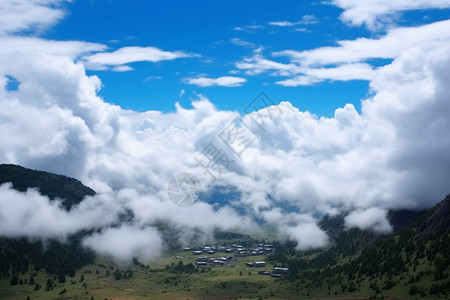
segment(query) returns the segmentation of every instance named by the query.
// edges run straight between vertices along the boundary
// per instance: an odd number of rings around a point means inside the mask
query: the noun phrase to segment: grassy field
[[[342,284],[349,284],[345,278],[337,285],[324,285],[317,287],[307,281],[290,281],[257,274],[261,270],[272,270],[274,266],[268,263],[266,267],[262,268],[248,267],[244,263],[266,260],[265,256],[234,258],[229,266],[199,268],[199,272],[176,274],[166,269],[166,265],[175,264],[182,260],[184,265],[195,262],[196,256],[190,251],[172,251],[146,267],[134,265],[119,265],[106,258],[98,258],[94,264],[85,267],[77,272],[74,277],[66,277],[66,283],[59,283],[57,278],[41,272],[34,274],[35,281],[42,286],[40,290],[35,291],[35,286],[27,283],[11,286],[9,277],[0,279],[0,299],[49,299],[179,299],[327,299],[368,299],[375,294],[367,279],[357,281],[356,291],[350,293],[342,292]],[[375,296],[379,299],[429,299],[418,296],[408,296],[408,278],[393,278],[398,284],[388,291],[383,291]],[[134,273],[131,278],[117,280],[112,273],[117,269],[124,271],[130,270]],[[50,290],[46,288],[47,279],[52,279],[54,284]],[[21,281],[29,280],[31,274],[19,275]],[[431,276],[425,275],[422,280],[432,280]],[[216,254],[209,257],[220,257],[225,254]],[[176,255],[185,257],[177,260]],[[383,285],[383,281],[378,284]]]
[[[264,268],[253,268],[246,266],[244,262],[265,260],[265,256],[258,256],[233,259],[230,266],[205,268],[191,274],[173,274],[166,270],[166,265],[173,262],[177,264],[180,259],[175,259],[176,255],[185,256],[181,260],[185,264],[194,263],[196,257],[190,252],[173,252],[151,264],[148,269],[134,265],[130,266],[120,266],[105,258],[99,258],[96,263],[79,270],[73,278],[66,277],[66,283],[58,283],[58,279],[43,272],[33,274],[36,282],[42,286],[41,290],[35,291],[35,285],[26,284],[11,286],[9,278],[1,278],[0,283],[0,299],[27,299],[28,295],[32,299],[152,299],[292,299],[307,298],[316,299],[322,293],[324,297],[329,298],[326,292],[300,290],[279,279],[257,274],[261,270],[272,270],[273,266],[269,264]],[[125,271],[129,269],[133,271],[133,276],[128,279],[116,280],[112,273],[117,269]],[[55,283],[51,290],[46,290],[46,281],[51,278]],[[30,274],[18,276],[24,281],[29,281]],[[211,257],[221,257],[220,253]],[[84,281],[80,280],[83,275]]]
[[[275,283],[278,279],[256,274],[262,268],[248,268],[244,262],[261,260],[265,257],[239,258],[233,261],[230,266],[205,268],[196,273],[188,274],[172,274],[165,269],[166,264],[180,262],[173,255],[160,258],[158,262],[151,264],[149,269],[140,267],[134,265],[130,267],[119,266],[106,259],[100,259],[94,264],[79,270],[73,278],[66,277],[66,283],[59,283],[54,277],[42,272],[34,274],[35,281],[43,287],[39,291],[34,291],[34,285],[26,284],[11,286],[9,278],[0,279],[0,299],[26,299],[29,295],[31,299],[92,299],[152,299],[230,299],[245,297],[251,299],[257,299],[258,295],[266,299],[275,293],[283,293],[282,287]],[[130,269],[134,272],[132,278],[116,280],[112,274],[115,269],[126,270]],[[179,255],[184,255],[183,263],[195,262],[195,257],[189,252],[180,252]],[[46,290],[46,283],[49,278],[55,282],[53,290]],[[18,276],[23,280],[29,280],[30,274]],[[263,270],[270,270],[274,267],[269,265]],[[84,280],[79,279],[83,276]]]

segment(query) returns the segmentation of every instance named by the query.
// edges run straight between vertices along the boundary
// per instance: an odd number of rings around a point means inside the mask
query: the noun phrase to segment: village
[[[233,267],[235,263],[245,261],[245,266],[249,269],[253,268],[258,269],[258,274],[278,278],[282,277],[288,273],[288,268],[274,266],[272,270],[270,271],[263,269],[267,267],[266,261],[258,260],[263,256],[274,252],[274,247],[270,244],[259,244],[256,246],[248,249],[241,245],[237,244],[233,244],[232,246],[213,246],[191,247],[184,247],[183,251],[192,255],[194,255],[195,265],[198,267]],[[177,255],[176,259],[183,259],[186,257]]]

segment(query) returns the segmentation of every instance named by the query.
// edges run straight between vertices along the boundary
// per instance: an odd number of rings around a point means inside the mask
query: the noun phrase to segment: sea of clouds
[[[195,227],[208,237],[215,228],[245,232],[257,232],[263,223],[277,228],[280,239],[288,238],[298,242],[297,249],[308,249],[326,246],[330,240],[317,224],[320,216],[347,213],[346,226],[389,233],[392,229],[386,217],[389,209],[420,209],[430,207],[450,193],[450,35],[450,20],[408,29],[409,36],[429,30],[415,42],[393,52],[392,63],[373,69],[370,79],[370,90],[359,113],[351,103],[337,109],[333,118],[318,117],[295,107],[287,100],[276,104],[275,111],[282,112],[264,120],[264,131],[253,119],[258,112],[240,116],[236,111],[220,111],[214,105],[214,100],[200,94],[189,109],[176,104],[176,111],[167,113],[157,111],[135,112],[109,103],[98,94],[102,84],[99,78],[85,73],[92,54],[106,51],[105,45],[76,41],[58,41],[14,34],[20,30],[38,26],[47,27],[63,18],[63,12],[46,1],[21,1],[32,9],[41,9],[49,13],[39,15],[19,13],[15,24],[0,21],[0,161],[75,177],[96,191],[98,195],[87,198],[68,212],[33,189],[23,193],[13,190],[10,184],[0,185],[0,235],[9,237],[62,238],[84,229],[95,229],[95,233],[84,238],[84,245],[106,255],[125,261],[135,256],[149,261],[158,256],[165,247],[164,241],[155,224],[165,222],[181,232],[180,243],[187,244]],[[173,175],[186,171],[198,177],[205,192],[216,186],[235,188],[239,197],[218,206],[200,201],[188,207],[178,207],[168,198],[167,187]],[[238,155],[231,151],[219,134],[239,116],[258,137]],[[211,141],[234,161],[214,180],[195,160]],[[135,218],[118,226],[119,216],[129,210]],[[7,89],[12,77],[19,82],[18,89]],[[380,43],[379,47],[393,46],[380,37]],[[12,15],[4,1],[0,8]]]

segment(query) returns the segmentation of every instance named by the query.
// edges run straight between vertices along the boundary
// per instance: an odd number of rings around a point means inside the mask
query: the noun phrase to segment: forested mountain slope
[[[40,171],[28,169],[21,166],[10,164],[0,164],[0,184],[11,182],[14,188],[19,191],[23,192],[30,188],[37,188],[41,194],[48,196],[51,199],[59,198],[63,200],[62,203],[63,207],[68,210],[74,205],[78,204],[86,195],[95,195],[95,191],[90,188],[85,186],[79,181],[75,179],[61,175]]]
[[[404,299],[423,297],[427,299],[446,297],[450,294],[449,268],[450,264],[450,235],[449,231],[450,205],[450,195],[444,200],[428,211],[412,223],[392,235],[384,236],[356,229],[345,230],[343,226],[343,216],[332,218],[327,218],[322,221],[322,227],[327,230],[334,242],[331,247],[317,251],[295,252],[293,243],[276,244],[278,250],[270,258],[271,262],[288,267],[290,271],[288,279],[296,289],[317,290],[328,289],[328,296],[372,294],[374,298],[380,298],[387,295]]]
[[[93,252],[87,250],[81,247],[80,242],[83,232],[70,237],[63,243],[56,240],[46,240],[45,243],[39,239],[33,241],[24,237],[10,238],[0,237],[0,276],[12,276],[17,273],[25,273],[33,269],[37,270],[41,269],[45,269],[52,274],[59,275],[70,275],[75,273],[76,269],[93,262],[95,256]],[[86,195],[95,195],[95,191],[90,188],[85,186],[78,180],[64,176],[45,172],[28,169],[20,166],[8,164],[0,164],[0,184],[11,182],[14,189],[23,192],[30,188],[37,188],[41,194],[45,195],[52,199],[58,198],[62,200],[62,206],[69,211],[72,206],[78,204]]]

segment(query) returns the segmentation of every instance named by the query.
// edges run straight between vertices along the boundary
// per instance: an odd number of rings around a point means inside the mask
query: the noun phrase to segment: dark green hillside
[[[94,253],[83,248],[80,244],[82,234],[78,234],[68,238],[68,242],[62,243],[56,240],[49,240],[44,243],[40,240],[34,241],[30,241],[25,238],[19,238],[15,239],[7,238],[0,238],[0,277],[5,276],[12,276],[15,274],[25,274],[43,269],[54,275],[64,275],[73,276],[76,270],[94,261],[95,257]]]
[[[95,191],[90,188],[85,186],[78,180],[61,175],[58,175],[46,172],[28,169],[21,166],[10,164],[0,164],[0,184],[11,182],[16,190],[23,192],[30,188],[37,188],[41,194],[46,195],[51,199],[59,198],[63,199],[62,204],[65,209],[69,210],[72,206],[77,204],[82,201],[85,196],[90,195],[95,195]]]
[[[427,213],[421,218],[417,221],[416,228],[416,237],[426,236],[430,234],[438,234],[445,233],[450,231],[450,194],[444,200]]]
[[[329,233],[335,242],[333,246],[324,250],[303,252],[295,252],[293,243],[277,244],[277,252],[268,258],[272,263],[289,267],[290,273],[286,279],[294,289],[321,290],[328,290],[328,296],[371,295],[375,298],[380,298],[387,295],[401,299],[414,299],[418,297],[423,299],[446,298],[450,295],[450,234],[449,230],[450,206],[450,196],[427,212],[414,222],[392,236],[380,236],[356,229],[342,230],[342,218],[324,219],[321,225],[330,228]]]
[[[25,238],[18,238],[16,239],[0,237],[0,276],[14,276],[14,274],[25,273],[36,270],[44,269],[52,274],[59,275],[73,275],[77,269],[87,264],[92,263],[95,257],[93,253],[81,247],[80,243],[82,235],[84,234],[80,233],[73,236],[69,237],[67,242],[63,243],[55,240],[48,240],[44,243],[40,240],[31,241]],[[92,189],[83,185],[80,181],[64,176],[38,171],[27,169],[20,166],[2,164],[0,167],[0,183],[12,182],[14,189],[24,192],[30,187],[38,188],[40,192],[52,199],[57,198],[64,199],[62,203],[64,208],[68,210],[74,205],[80,203],[85,196],[96,194]]]

